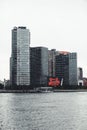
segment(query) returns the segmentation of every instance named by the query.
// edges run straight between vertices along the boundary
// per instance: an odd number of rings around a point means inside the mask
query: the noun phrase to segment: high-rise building
[[[83,69],[80,67],[78,67],[77,74],[78,81],[78,85],[83,86]]]
[[[10,77],[11,85],[30,85],[30,34],[29,29],[28,29],[25,27],[14,27],[12,31],[12,51],[10,61]]]
[[[59,53],[59,55],[56,55],[55,60],[55,72],[56,78],[57,76],[60,80],[61,81],[63,82],[63,85],[77,85],[78,84],[77,81],[77,54],[76,53],[72,53],[66,52],[68,53]]]
[[[59,56],[59,51],[56,51],[56,49],[51,49],[50,51],[49,49],[48,58],[48,67],[49,65],[48,69],[48,73],[49,77],[55,77],[56,76],[55,73],[56,75],[55,68],[55,58],[58,54]],[[62,53],[62,52],[61,51],[61,53]]]
[[[53,50],[49,50],[49,54],[47,55],[49,56],[48,61],[48,67],[49,65],[48,70],[49,77],[55,77],[55,61],[56,49],[51,49]]]
[[[77,53],[69,53],[69,85],[78,85],[77,76]]]
[[[67,53],[66,55],[64,54],[58,54],[60,55],[56,55],[55,60],[55,73],[56,77],[58,77],[60,81],[63,81],[63,85],[69,85],[69,59]]]
[[[30,82],[31,80],[31,85],[34,86],[46,86],[47,85],[48,71],[48,48],[44,47],[31,47],[30,50],[30,62],[31,60],[30,65],[30,80],[31,78]]]
[[[83,69],[80,67],[79,66],[77,71],[78,75],[78,79],[81,80],[83,79]]]

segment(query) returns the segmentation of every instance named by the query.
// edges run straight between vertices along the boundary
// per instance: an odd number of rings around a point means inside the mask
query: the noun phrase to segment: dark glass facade
[[[55,62],[55,73],[56,77],[58,77],[60,81],[63,80],[63,84],[65,85],[69,85],[69,60],[68,55],[58,54],[60,55],[56,55]]]
[[[57,76],[60,80],[61,81],[63,82],[63,85],[77,85],[78,84],[77,79],[77,54],[75,53],[65,53],[67,54],[62,54],[56,55],[55,60],[55,72],[56,78]]]
[[[47,82],[48,72],[48,48],[42,47],[31,47],[30,50],[30,62],[31,60],[30,65],[30,81],[32,86],[38,86],[36,87],[41,86],[46,86]]]

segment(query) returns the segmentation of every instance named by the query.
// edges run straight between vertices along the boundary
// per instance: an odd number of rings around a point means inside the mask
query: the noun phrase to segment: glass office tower
[[[33,86],[38,86],[36,87],[41,86],[46,86],[47,85],[48,71],[48,48],[44,47],[32,47],[30,48],[31,52],[30,50],[31,54],[30,52],[30,58],[31,64],[30,62],[31,66],[30,64],[31,68],[30,66],[31,69],[30,70],[31,84]]]
[[[77,85],[78,84],[77,79],[77,53],[66,53],[62,54],[56,55],[55,62],[55,70],[56,74],[55,72],[56,78],[57,76],[60,80],[60,82],[63,78],[63,85]]]
[[[30,34],[29,29],[26,29],[26,27],[14,27],[12,31],[12,52],[10,60],[10,77],[11,85],[30,85]]]

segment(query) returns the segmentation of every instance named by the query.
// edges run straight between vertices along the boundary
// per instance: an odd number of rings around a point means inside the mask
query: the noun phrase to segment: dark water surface
[[[56,93],[33,93],[35,94],[27,93],[0,93],[0,130],[87,130],[87,92],[60,92]]]

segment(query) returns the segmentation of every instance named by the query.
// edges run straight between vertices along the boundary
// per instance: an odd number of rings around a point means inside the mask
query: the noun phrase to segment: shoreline
[[[0,93],[44,93],[55,92],[53,93],[58,92],[87,92],[87,89],[75,89],[77,90],[73,89],[66,89],[68,90],[64,89],[62,90],[60,89],[51,90],[49,91],[50,90],[45,91],[41,90],[37,91],[38,90],[7,90],[3,89],[1,90],[0,88]]]
[[[87,89],[75,89],[77,90],[73,89],[66,89],[68,90],[62,89],[64,90],[54,90],[54,92],[87,92]]]

